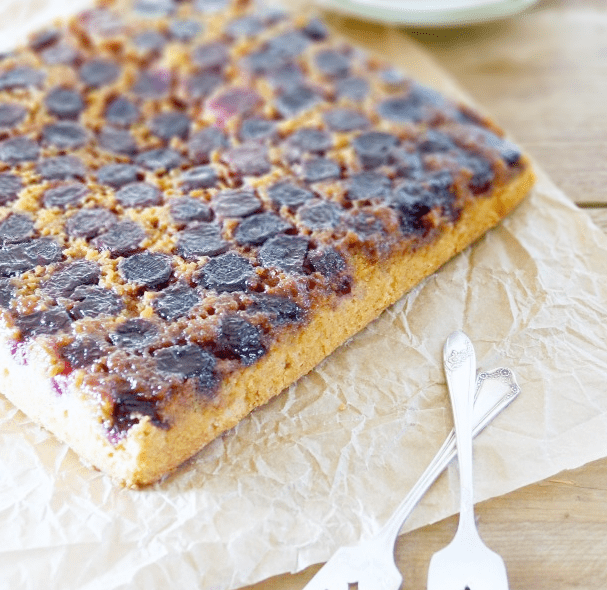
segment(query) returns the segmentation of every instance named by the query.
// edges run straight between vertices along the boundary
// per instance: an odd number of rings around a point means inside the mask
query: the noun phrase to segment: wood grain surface
[[[499,22],[458,28],[402,30],[398,33],[411,36],[482,106],[517,139],[569,198],[585,209],[606,233],[607,226],[607,0],[544,0],[523,15]],[[507,565],[511,590],[604,590],[607,586],[607,462],[607,458],[477,505],[479,528],[486,543],[502,555]],[[400,537],[396,549],[397,563],[405,578],[403,589],[420,590],[425,588],[429,560],[432,554],[451,541],[458,520],[454,517]],[[250,586],[247,590],[300,590],[319,567],[315,566],[297,575],[284,575]]]
[[[435,59],[531,153],[559,187],[578,204],[607,204],[607,107],[604,98],[607,85],[607,3],[603,0],[544,0],[523,16],[499,22],[456,29],[407,30]]]

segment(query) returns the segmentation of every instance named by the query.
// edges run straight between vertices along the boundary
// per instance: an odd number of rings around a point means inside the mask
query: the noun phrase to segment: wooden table
[[[489,112],[516,138],[569,197],[592,216],[596,223],[607,232],[607,22],[607,2],[603,0],[544,0],[526,14],[505,21],[456,29],[408,29],[401,32],[412,36]],[[480,531],[487,544],[502,555],[508,567],[511,590],[607,589],[607,463],[604,459],[478,505],[477,510]],[[458,519],[454,517],[400,537],[396,549],[397,562],[405,578],[403,588],[420,590],[426,587],[427,568],[431,554],[450,542]],[[317,565],[295,576],[280,576],[248,588],[252,590],[300,590],[317,569]]]

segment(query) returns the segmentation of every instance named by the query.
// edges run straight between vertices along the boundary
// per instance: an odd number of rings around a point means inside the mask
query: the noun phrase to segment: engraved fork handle
[[[437,478],[453,459],[457,452],[455,431],[452,429],[434,458],[407,495],[401,502],[380,530],[377,535],[384,538],[387,546],[393,547],[397,536],[404,523],[412,511]],[[483,373],[479,375],[479,380],[476,386],[477,393],[484,380],[496,376],[502,380],[510,383],[508,390],[500,399],[483,414],[473,420],[474,425],[473,436],[477,436],[493,419],[515,399],[520,392],[520,389],[513,378],[512,372],[508,369],[501,368],[489,373]]]
[[[477,534],[474,518],[472,438],[472,416],[474,400],[476,361],[473,345],[467,336],[461,331],[456,331],[448,337],[444,347],[444,365],[451,401],[456,436],[460,485],[460,515],[458,532],[473,535]]]

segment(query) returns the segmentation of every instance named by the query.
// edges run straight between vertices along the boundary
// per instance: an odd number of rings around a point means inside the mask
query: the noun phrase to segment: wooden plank
[[[511,590],[547,588],[600,590],[607,587],[607,565],[604,557],[607,546],[607,480],[605,476],[607,460],[600,460],[576,470],[564,472],[555,477],[481,504],[477,508],[477,516],[482,537],[489,546],[501,554],[507,564]],[[414,532],[399,539],[396,554],[401,571],[407,574],[404,589],[425,587],[428,562],[433,552],[448,543],[454,533],[457,519],[452,518]]]
[[[604,101],[600,98],[607,93],[607,2],[596,0],[548,0],[538,4],[536,8],[519,17],[498,22],[461,28],[431,29],[405,29],[406,33],[414,37],[431,54],[534,156],[559,187],[576,202],[598,201],[607,203],[607,120]]]

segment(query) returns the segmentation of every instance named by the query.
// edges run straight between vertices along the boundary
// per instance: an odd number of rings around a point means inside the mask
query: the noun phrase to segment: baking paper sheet
[[[505,222],[412,291],[306,377],[209,446],[169,480],[141,492],[115,488],[106,477],[83,466],[75,454],[0,398],[0,589],[93,590],[192,588],[230,590],[282,572],[293,572],[327,559],[340,545],[353,543],[376,530],[418,478],[451,427],[451,413],[441,363],[443,341],[452,330],[463,328],[475,344],[479,368],[512,367],[523,390],[519,398],[475,443],[476,498],[479,502],[607,455],[607,397],[604,384],[607,371],[607,239],[540,171],[538,185],[528,199]],[[333,22],[353,39],[359,37],[420,77],[451,93],[458,90],[415,45],[381,27],[360,28],[349,20]],[[438,520],[457,511],[457,470],[453,467],[429,492],[406,525],[406,530]]]

